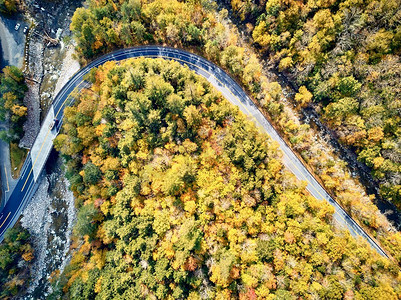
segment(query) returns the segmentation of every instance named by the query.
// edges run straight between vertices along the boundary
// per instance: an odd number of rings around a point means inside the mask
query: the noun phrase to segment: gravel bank
[[[62,271],[69,260],[70,235],[75,221],[75,210],[73,193],[69,190],[69,184],[61,168],[63,161],[59,158],[55,161],[52,155],[47,164],[52,170],[42,178],[37,192],[23,213],[22,222],[23,226],[29,230],[33,236],[36,258],[32,271],[34,280],[29,288],[25,299],[45,299],[51,291],[49,280],[51,273],[57,270]],[[62,44],[60,48],[44,49],[43,44],[35,42],[30,45],[30,63],[36,61],[36,67],[33,63],[29,65],[30,71],[36,68],[35,81],[32,81],[26,98],[29,102],[32,116],[31,121],[27,121],[26,126],[32,126],[31,130],[26,131],[24,142],[28,144],[34,140],[40,125],[40,105],[44,92],[48,93],[51,101],[54,97],[75,72],[80,68],[79,63],[73,59],[74,50],[73,45],[66,47]],[[60,59],[54,60],[44,59],[44,54],[49,52]],[[43,88],[44,81],[48,86],[45,92]],[[49,82],[48,77],[54,78]]]
[[[80,65],[78,61],[73,58],[74,50],[75,46],[76,45],[72,44],[68,46],[67,45],[66,50],[65,57],[61,68],[60,77],[59,77],[55,87],[54,94],[54,95],[58,95],[57,94],[61,89],[76,72],[80,69]]]
[[[24,124],[23,128],[25,133],[19,144],[20,147],[31,148],[38,133],[40,128],[40,87],[43,76],[43,58],[44,50],[43,39],[32,34],[31,36],[27,52],[27,72],[29,80],[27,81],[28,85],[28,91],[24,99],[24,103],[28,109],[27,121]]]
[[[69,185],[60,168],[57,166],[57,170],[50,175],[42,177],[40,185],[36,193],[27,207],[24,211],[21,221],[23,227],[28,229],[32,236],[36,256],[32,271],[33,282],[30,286],[24,299],[45,299],[51,291],[49,280],[50,275],[57,270],[62,271],[69,260],[69,255],[70,237],[75,219],[74,197],[71,191],[69,191]],[[60,158],[57,164],[61,165]]]

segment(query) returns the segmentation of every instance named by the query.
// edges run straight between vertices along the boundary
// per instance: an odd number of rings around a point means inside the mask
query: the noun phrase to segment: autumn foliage
[[[215,2],[197,1],[157,0],[108,2],[91,0],[86,8],[77,9],[72,19],[71,28],[77,43],[77,54],[82,62],[117,48],[147,44],[160,44],[184,48],[197,53],[216,63],[238,80],[260,108],[270,119],[280,133],[307,163],[336,200],[366,231],[379,240],[382,245],[397,261],[401,261],[401,234],[395,230],[374,203],[374,197],[367,195],[359,182],[353,177],[346,165],[327,144],[323,138],[317,138],[318,133],[307,124],[300,122],[301,115],[296,115],[290,102],[286,101],[280,84],[269,79],[264,73],[263,62],[258,59],[254,49],[244,44],[236,27],[227,23],[227,10],[218,11]],[[316,37],[306,31],[302,41],[315,40],[333,32],[324,26],[325,18],[335,14],[326,9],[336,6],[338,2],[308,1],[310,8],[307,14],[295,19],[291,17],[305,10],[306,6],[299,1],[261,1],[257,3],[250,1],[231,1],[232,6],[248,21],[253,22],[248,29],[253,29],[260,14],[259,22],[271,20],[271,16],[262,13],[266,6],[271,13],[278,14],[279,24],[272,21],[271,28],[275,30],[287,30],[296,33],[294,28],[303,24],[301,21],[317,13],[316,22],[321,22],[322,32],[314,30]],[[357,98],[367,94],[361,92],[358,77],[346,76],[337,78],[334,93],[340,101],[328,105],[325,109],[325,115],[329,117],[342,111],[346,114],[355,114],[358,104]],[[364,142],[364,136],[369,135],[369,142],[377,145],[368,151],[360,153],[360,158],[367,159],[371,165],[382,168],[390,166],[384,155],[376,155],[387,136],[385,129],[375,125],[366,127],[366,131],[358,130],[340,140],[354,143]],[[299,81],[300,88],[294,98],[297,111],[317,100],[314,87],[306,81]],[[261,47],[262,54],[272,54],[267,62],[275,64],[283,72],[294,69],[297,65],[295,58],[302,59],[301,54],[290,57],[273,56],[272,49],[273,48]],[[284,44],[279,38],[287,39],[289,35],[285,32],[279,37],[275,36],[264,41],[280,46]],[[344,124],[343,120],[349,120],[358,125],[363,124],[361,117],[337,118],[334,123]],[[388,144],[386,155],[397,159],[397,144]],[[391,1],[388,6],[382,5],[383,11],[392,12],[394,7]],[[389,182],[395,183],[395,192],[399,173],[391,171],[394,176]],[[97,134],[105,128],[107,124],[101,124],[94,129]],[[391,86],[397,85],[396,76],[391,75]],[[325,11],[317,14],[320,6],[325,6]],[[260,26],[253,31],[254,38],[257,31],[264,27]],[[327,61],[323,57],[316,66]],[[282,54],[287,53],[285,48],[279,48]],[[92,134],[81,130],[80,135]],[[318,101],[327,106],[326,100]],[[315,45],[309,51],[316,52]],[[347,71],[353,64],[347,63]],[[310,68],[305,68],[302,72],[309,72]],[[177,125],[182,129],[182,124],[180,120]],[[390,18],[390,14],[385,14],[385,18]],[[399,110],[391,110],[392,115]],[[325,82],[319,79],[314,83]],[[386,182],[387,175],[381,179]],[[328,26],[332,25],[328,17]],[[309,31],[311,22],[307,22]],[[300,45],[297,41],[294,49]],[[398,120],[396,116],[390,120]],[[352,98],[353,92],[357,97]],[[298,23],[291,23],[299,19]],[[391,102],[396,105],[397,101]]]
[[[6,66],[0,75],[0,121],[10,121],[10,127],[8,131],[0,131],[0,138],[7,141],[17,141],[23,136],[23,125],[27,116],[27,108],[24,104],[23,101],[27,88],[24,76],[21,70],[14,66]]]
[[[72,108],[67,108],[62,133],[55,139],[55,146],[67,160],[66,171],[76,198],[78,212],[73,257],[55,287],[54,297],[72,299],[280,299],[312,298],[339,299],[347,297],[394,299],[400,296],[399,270],[393,263],[377,254],[365,243],[334,227],[332,221],[333,208],[325,202],[316,200],[307,193],[303,184],[283,168],[277,145],[264,135],[233,106],[224,99],[205,80],[177,62],[142,58],[119,63],[109,62],[90,73],[87,79],[93,82],[91,89],[83,91]]]
[[[12,228],[8,229],[0,246],[0,299],[13,299],[19,296],[22,296],[27,289],[31,280],[31,269],[33,260],[35,256],[34,251],[28,230],[21,227],[20,223],[18,223]]]
[[[379,181],[381,195],[401,208],[401,153],[400,146],[401,104],[400,96],[401,86],[400,80],[401,28],[401,9],[399,1],[391,0],[356,0],[326,1],[304,0],[300,1],[290,0],[247,1],[231,0],[233,11],[245,22],[250,22],[253,26],[252,37],[257,47],[272,61],[295,82],[301,85],[300,94],[304,94],[305,87],[312,93],[314,101],[322,111],[322,118],[337,134],[341,142],[355,149],[359,160],[371,168],[373,176]],[[306,98],[297,95],[295,101]]]

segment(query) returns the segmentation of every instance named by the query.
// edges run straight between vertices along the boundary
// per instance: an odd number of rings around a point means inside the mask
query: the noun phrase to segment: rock
[[[69,184],[59,168],[56,173],[53,173],[49,176],[43,176],[40,180],[38,189],[34,196],[24,211],[21,221],[22,226],[28,229],[32,236],[36,258],[32,268],[32,275],[33,281],[30,286],[25,299],[37,299],[29,295],[34,292],[43,296],[52,290],[48,281],[51,273],[57,269],[62,271],[69,260],[69,256],[70,236],[72,232],[72,228],[76,218],[73,193],[69,190]],[[54,222],[59,217],[68,221],[58,228],[54,225],[61,222]],[[61,199],[56,196],[49,194],[49,190],[57,188],[57,195],[63,195]],[[57,207],[66,207],[64,214],[58,212]],[[45,297],[39,299],[45,299]]]

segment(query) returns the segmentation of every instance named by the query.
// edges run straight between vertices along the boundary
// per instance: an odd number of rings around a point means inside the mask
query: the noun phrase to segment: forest
[[[309,298],[334,299],[398,299],[401,290],[400,271],[395,263],[380,256],[361,239],[356,239],[333,225],[333,208],[325,202],[316,200],[305,189],[305,183],[299,181],[283,167],[278,146],[256,128],[237,108],[226,101],[208,82],[177,62],[170,62],[160,59],[138,58],[117,63],[109,62],[91,72],[85,79],[93,84],[91,88],[82,91],[73,107],[66,108],[62,132],[55,140],[55,147],[66,160],[66,172],[75,196],[78,211],[73,240],[73,255],[70,263],[54,284],[52,299],[285,299]]]
[[[34,250],[31,243],[29,232],[20,225],[18,222],[13,228],[9,229],[5,235],[5,237],[0,246],[0,299],[10,299],[23,294],[28,286],[30,280],[31,264],[34,257]]]
[[[251,28],[253,40],[263,54],[293,81],[311,91],[313,101],[321,112],[322,119],[334,130],[342,143],[355,149],[359,160],[371,168],[373,176],[380,182],[380,192],[384,198],[401,207],[401,65],[400,59],[401,49],[401,9],[400,2],[396,0],[345,0],[337,1],[293,0],[285,1],[281,0],[253,1],[231,0],[231,7],[238,17]]]
[[[14,66],[6,66],[0,74],[0,121],[9,121],[9,129],[6,131],[0,131],[0,138],[9,142],[17,142],[22,138],[23,132],[23,125],[26,119],[27,113],[27,107],[22,103],[27,89],[24,76],[21,70]]]
[[[0,13],[2,13],[7,15],[11,15],[17,12],[19,3],[15,0],[0,0]]]
[[[299,117],[289,112],[289,105],[286,104],[280,84],[267,78],[263,72],[263,65],[252,48],[244,44],[237,29],[227,23],[227,9],[219,10],[214,2],[204,1],[194,1],[180,2],[176,0],[136,0],[115,2],[91,0],[86,8],[78,8],[72,18],[71,28],[76,44],[77,57],[84,65],[95,57],[115,49],[144,44],[159,44],[182,48],[199,54],[219,65],[239,82],[276,128],[292,147],[307,162],[326,188],[347,212],[389,252],[397,261],[401,261],[401,234],[393,229],[385,217],[378,210],[373,202],[374,196],[367,195],[360,186],[351,176],[344,161],[339,160],[334,153],[329,153],[326,149],[322,149],[322,140],[316,141],[316,132],[312,130],[308,124],[300,124]],[[307,106],[314,99],[311,86],[302,85],[295,97],[298,107]],[[396,153],[390,148],[389,152]],[[264,7],[263,1],[259,4]]]

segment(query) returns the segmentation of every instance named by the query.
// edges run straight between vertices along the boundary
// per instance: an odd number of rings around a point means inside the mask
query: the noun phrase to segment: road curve
[[[0,241],[3,240],[5,231],[14,225],[22,211],[29,201],[36,189],[38,180],[53,146],[53,140],[57,135],[61,126],[65,107],[73,103],[73,89],[79,90],[88,85],[83,78],[92,68],[97,67],[108,61],[120,61],[125,59],[138,57],[161,58],[169,60],[174,60],[186,66],[209,81],[228,100],[235,105],[254,122],[263,131],[278,143],[283,153],[283,164],[299,179],[307,182],[307,190],[315,197],[320,200],[325,200],[335,208],[334,218],[341,225],[347,228],[353,237],[362,236],[380,255],[388,257],[383,250],[332,198],[311,174],[262,114],[240,86],[225,72],[216,65],[201,57],[183,50],[158,46],[144,46],[122,49],[105,55],[93,61],[76,73],[67,83],[56,96],[32,148],[22,168],[20,177],[7,203],[0,214]],[[50,126],[54,118],[60,119],[60,124],[51,131]]]

